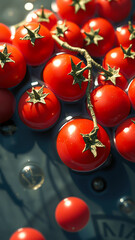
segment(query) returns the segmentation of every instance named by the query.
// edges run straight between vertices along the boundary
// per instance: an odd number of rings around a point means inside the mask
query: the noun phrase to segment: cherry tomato
[[[25,227],[26,228],[21,228],[17,230],[17,231],[13,233],[9,240],[45,240],[44,236],[37,230],[33,228],[29,228]]]
[[[115,41],[115,31],[112,24],[107,20],[99,17],[95,18],[93,18],[89,20],[86,22],[85,23],[81,29],[84,39],[84,46],[91,56],[96,57],[101,57],[105,55],[113,46]]]
[[[51,29],[52,34],[54,34],[59,37],[62,41],[66,42],[72,46],[74,47],[78,47],[82,48],[83,46],[83,38],[80,27],[76,24],[70,21],[63,21],[59,20],[55,26]],[[63,49],[57,42],[56,44],[58,51],[63,51],[71,54],[75,54],[75,52],[65,49]]]
[[[26,63],[22,54],[17,48],[17,47],[12,45],[8,43],[6,44],[0,43],[0,53],[1,51],[0,60],[0,88],[9,88],[13,87],[17,85],[24,79],[26,72]]]
[[[119,72],[120,77],[117,77],[116,80],[116,86],[117,86],[124,90],[128,87],[128,82],[126,78],[121,74]],[[109,80],[106,81],[105,79],[105,76],[101,74],[99,74],[97,78],[98,84],[99,85],[114,84]]]
[[[53,91],[60,99],[65,101],[69,101],[69,102],[78,100],[84,96],[86,91],[87,83],[88,82],[82,82],[80,86],[79,84],[81,83],[76,82],[75,84],[75,80],[72,75],[68,74],[71,73],[72,68],[71,59],[71,57],[75,65],[81,62],[81,61],[78,57],[68,54],[61,54],[55,56],[48,61],[43,71],[43,79],[45,83],[45,85]],[[86,69],[81,78],[83,77],[84,79],[88,77],[88,72]],[[81,67],[78,69],[83,69],[86,65],[83,63],[81,63]],[[79,80],[80,82],[80,78],[79,76]]]
[[[127,119],[118,126],[115,133],[115,139],[114,137],[115,145],[117,150],[120,154],[122,156],[127,160],[133,162],[135,162],[135,117],[131,117]]]
[[[62,200],[57,206],[55,212],[55,217],[58,224],[58,225],[66,231],[71,232],[78,232],[78,231],[83,229],[87,224],[89,220],[90,216],[90,211],[88,205],[81,199],[76,197],[72,197],[72,196]]]
[[[83,23],[94,15],[96,8],[96,1],[94,0],[87,1],[79,0],[78,1],[74,0],[56,0],[57,7],[58,9],[58,13],[61,18],[67,20],[74,22],[79,25],[82,25]]]
[[[61,109],[59,101],[53,93],[53,92],[46,88],[42,86],[42,87],[37,86],[25,92],[21,97],[19,101],[18,107],[18,111],[20,118],[27,126],[31,128],[40,130],[41,129],[46,129],[54,125],[58,119],[60,114],[60,109]]]
[[[32,22],[36,22],[40,23],[50,30],[57,22],[57,20],[58,20],[56,15],[50,10],[48,9],[44,9],[44,8],[42,5],[41,8],[30,12],[27,16],[25,20],[28,23]]]
[[[107,69],[107,64],[109,64],[111,68],[112,67],[116,67],[116,69],[120,68],[120,73],[124,75],[127,79],[128,80],[134,77],[135,73],[135,52],[131,50],[128,48],[124,48],[123,47],[124,51],[128,51],[128,49],[130,50],[130,54],[128,55],[127,53],[127,57],[124,58],[124,55],[126,55],[121,48],[122,47],[116,47],[109,51],[105,56],[103,60],[103,67]]]
[[[110,21],[115,22],[119,22],[123,20],[128,17],[129,14],[131,10],[132,4],[132,0],[97,0],[96,2],[97,6],[96,4],[98,15],[109,20]]]
[[[53,40],[49,30],[41,24],[40,24],[32,22],[18,28],[16,32],[13,40],[13,44],[18,47],[24,56],[25,59],[27,64],[30,65],[34,66],[39,65],[43,63],[48,60],[51,56],[53,52],[54,48],[54,40]]]
[[[113,127],[117,125],[121,121],[128,116],[128,115],[130,111],[130,102],[128,97],[126,93],[120,88],[116,86],[112,85],[105,85],[103,86],[99,86],[92,91],[91,94],[91,100],[95,113],[97,120],[101,125],[108,127]],[[90,114],[89,111],[88,109],[88,113]]]
[[[2,23],[0,23],[0,42],[7,43],[11,43],[12,42],[11,37],[11,33],[10,28],[6,25]]]
[[[135,25],[131,24],[127,25],[117,27],[115,32],[116,34],[116,42],[117,46],[123,45],[122,46],[127,48],[131,45],[129,44],[132,44],[132,50],[135,51],[135,37],[133,32],[135,31]]]
[[[13,115],[15,110],[16,102],[15,98],[11,91],[7,89],[0,89],[0,123],[2,123],[9,120],[12,116]]]
[[[83,151],[85,147],[85,142],[83,137],[82,134],[88,134],[92,131],[93,127],[93,121],[92,121],[88,119],[84,119],[78,118],[79,119],[74,119],[66,123],[60,130],[57,137],[56,144],[56,148],[59,156],[62,162],[66,165],[73,170],[83,172],[87,172],[93,170],[94,170],[100,166],[106,161],[108,156],[110,152],[110,141],[108,136],[105,130],[99,125],[99,129],[97,133],[97,138],[101,141],[104,146],[105,147],[97,147],[96,152],[97,150],[97,156],[94,156],[91,150],[92,149],[89,149],[85,151]]]
[[[133,108],[134,110],[135,108],[135,77],[131,82],[128,89],[128,95]]]

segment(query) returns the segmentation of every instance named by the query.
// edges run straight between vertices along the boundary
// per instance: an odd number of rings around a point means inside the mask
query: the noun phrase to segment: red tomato
[[[44,236],[37,230],[32,228],[27,228],[27,227],[25,228],[21,228],[17,230],[17,231],[13,233],[9,240],[45,240]]]
[[[57,206],[55,212],[55,217],[58,224],[58,225],[66,231],[71,232],[78,232],[78,231],[83,229],[87,224],[89,220],[90,215],[90,211],[88,205],[82,199],[75,197],[70,197],[63,199]]]
[[[58,9],[58,13],[61,18],[64,19],[77,23],[78,25],[82,25],[83,23],[94,15],[96,8],[96,1],[94,0],[87,1],[77,0],[79,1],[73,0],[56,0],[57,7]]]
[[[30,89],[22,95],[19,101],[18,107],[18,111],[20,118],[27,126],[31,128],[40,130],[41,129],[46,129],[54,125],[58,119],[60,114],[60,109],[61,109],[59,101],[53,93],[53,92],[46,88],[37,86],[37,87]],[[27,94],[30,93],[32,94]]]
[[[115,41],[115,31],[111,23],[105,19],[98,17],[99,18],[94,18],[87,21],[83,26],[81,30],[83,34],[84,40],[84,46],[91,56],[96,57],[101,57],[105,55],[113,46]]]
[[[95,158],[94,156],[90,149],[83,151],[85,146],[85,142],[82,135],[80,134],[87,134],[91,132],[93,128],[93,121],[92,121],[88,119],[73,119],[65,124],[60,130],[57,137],[56,144],[57,151],[60,158],[63,163],[73,170],[82,172],[86,172],[94,170],[100,166],[106,161],[108,156],[110,152],[110,141],[108,136],[105,130],[99,125],[99,129],[97,133],[97,138],[106,146],[104,147],[97,147],[97,155]]]
[[[18,47],[24,56],[25,59],[27,64],[30,65],[34,66],[39,65],[43,63],[48,60],[51,56],[53,52],[54,48],[54,40],[53,40],[49,30],[41,24],[41,25],[37,23],[32,22],[30,23],[29,23],[24,26],[19,27],[16,32],[13,40],[13,44]],[[25,28],[26,26],[27,28],[27,29]]]
[[[78,47],[82,48],[83,46],[83,38],[80,27],[76,24],[72,22],[68,21],[63,21],[59,20],[55,26],[51,29],[52,34],[56,34],[62,41],[66,42],[72,46],[74,47]],[[63,49],[56,41],[56,44],[58,51],[63,51],[71,54],[75,54],[76,53],[72,51],[72,52],[66,49]]]
[[[120,121],[127,117],[130,111],[130,102],[128,97],[126,93],[120,88],[116,86],[112,85],[105,85],[103,86],[99,86],[92,91],[91,94],[91,100],[95,113],[97,120],[101,125],[108,127],[113,127],[118,124],[119,124]],[[88,113],[90,114],[89,111],[88,109]]]
[[[12,116],[13,115],[15,110],[16,102],[15,98],[11,91],[7,89],[0,89],[0,123],[2,123],[9,120]]]
[[[128,91],[128,95],[132,105],[133,109],[135,109],[135,78],[134,78],[129,86]]]
[[[119,22],[125,19],[129,14],[131,10],[132,4],[132,0],[109,0],[98,0],[96,1],[97,7],[96,5],[97,9],[98,15],[109,20],[113,22]]]
[[[0,46],[0,51],[2,54],[0,57],[0,88],[9,88],[13,87],[17,85],[24,79],[26,72],[26,63],[22,54],[17,48],[15,48],[17,47],[7,43],[6,45],[1,43]]]
[[[132,50],[135,51],[135,38],[134,34],[132,34],[129,30],[129,25],[123,25],[125,26],[121,26],[117,27],[116,32],[115,30],[116,36],[116,42],[117,46],[123,45],[121,46],[128,48],[131,43],[132,45]],[[134,30],[132,31],[135,31],[135,25],[132,25],[132,26]]]
[[[7,43],[11,43],[12,42],[11,37],[11,32],[9,28],[9,27],[2,23],[0,23],[0,42]]]
[[[116,47],[109,51],[105,56],[103,60],[103,67],[107,69],[108,68],[107,65],[108,63],[110,66],[111,67],[116,67],[116,69],[120,68],[120,73],[124,75],[127,79],[128,80],[134,77],[135,73],[135,55],[133,58],[129,57],[124,58],[124,54],[122,49],[120,48],[122,47]],[[131,54],[135,54],[135,51],[134,53],[131,49],[131,52],[130,57],[131,55]],[[125,48],[124,48],[126,52],[129,49]]]
[[[50,10],[48,9],[44,9],[41,5],[41,8],[30,12],[27,16],[25,20],[25,21],[29,23],[30,22],[36,22],[40,23],[50,30],[57,22],[57,20],[58,20],[56,15]]]
[[[65,101],[69,101],[69,102],[78,100],[84,96],[86,91],[87,86],[87,82],[82,82],[81,87],[80,87],[78,83],[74,84],[73,85],[74,77],[68,74],[72,71],[71,58],[75,64],[77,64],[82,61],[77,57],[69,54],[61,54],[55,56],[48,61],[43,71],[43,79],[45,83],[45,85],[53,91],[60,99]],[[84,78],[88,78],[88,72],[87,70],[83,73]],[[83,63],[81,63],[81,67],[80,69],[84,68],[86,65]]]
[[[128,81],[127,80],[123,75],[119,73],[120,75],[120,77],[117,77],[116,80],[116,86],[117,86],[123,89],[124,91],[126,89],[128,85]],[[109,80],[106,81],[105,79],[105,76],[104,76],[100,74],[100,76],[99,74],[97,80],[99,85],[114,84]]]
[[[131,117],[127,119],[118,126],[115,133],[115,139],[114,137],[115,145],[117,150],[120,154],[122,156],[127,160],[133,162],[135,162],[135,117]]]

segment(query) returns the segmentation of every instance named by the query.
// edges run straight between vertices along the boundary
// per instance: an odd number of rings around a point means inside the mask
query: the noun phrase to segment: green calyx
[[[44,38],[44,36],[42,36],[38,33],[40,29],[40,23],[39,25],[36,29],[32,30],[31,30],[25,26],[24,27],[27,31],[28,33],[22,38],[19,39],[21,40],[30,40],[32,45],[34,46],[35,44],[36,39]]]
[[[98,128],[96,129],[94,128],[90,133],[86,134],[81,134],[84,140],[85,144],[85,146],[82,152],[84,152],[88,150],[90,150],[95,158],[97,155],[97,147],[105,147],[104,143],[103,145],[102,142],[98,140],[97,135]]]
[[[92,43],[98,46],[98,41],[100,41],[104,39],[103,37],[98,34],[100,30],[100,29],[93,30],[95,29],[91,28],[90,32],[84,32],[86,36],[85,40],[86,42],[86,46],[92,44]]]
[[[8,57],[12,54],[10,53],[8,53],[7,46],[7,44],[4,44],[4,47],[3,52],[0,52],[0,64],[1,68],[4,68],[5,64],[9,62],[11,62],[15,63],[15,61]]]
[[[43,5],[41,5],[41,14],[36,13],[36,15],[37,15],[39,19],[38,18],[38,22],[45,22],[49,23],[50,21],[49,17],[53,14],[50,12],[46,13],[48,12],[45,13]]]
[[[61,25],[59,22],[57,23],[56,30],[52,32],[54,34],[58,37],[64,37],[64,33],[68,30],[68,27],[66,25],[66,21],[64,21]]]
[[[100,74],[103,75],[105,77],[105,81],[106,81],[110,80],[115,86],[116,84],[116,78],[122,76],[119,74],[120,68],[116,69],[115,68],[115,67],[112,68],[108,65],[110,64],[107,64],[108,68],[108,72],[104,72]]]
[[[124,54],[124,60],[126,58],[130,58],[134,59],[135,57],[135,52],[131,51],[132,47],[132,44],[130,44],[130,46],[126,49],[121,46],[123,45],[120,45],[121,48]]]
[[[74,6],[75,10],[75,14],[81,9],[85,11],[86,10],[86,6],[85,5],[89,2],[91,2],[91,0],[72,0],[72,2],[71,6]]]
[[[131,40],[135,39],[135,29],[132,24],[130,20],[128,23],[129,26],[128,29],[130,33],[129,41],[130,40]]]
[[[41,103],[46,104],[45,99],[48,95],[50,93],[43,93],[43,91],[44,85],[38,90],[37,90],[33,87],[32,86],[32,91],[31,92],[27,91],[28,96],[29,94],[30,100],[26,101],[29,102],[30,102],[34,104],[39,103]]]
[[[70,73],[68,74],[72,76],[73,76],[74,79],[72,84],[75,85],[75,84],[79,84],[80,89],[81,87],[82,82],[87,81],[89,81],[83,76],[83,72],[88,68],[81,68],[82,61],[80,61],[77,65],[75,64],[74,63],[71,57],[71,65],[72,69]]]
[[[135,121],[132,119],[131,121],[135,124]]]

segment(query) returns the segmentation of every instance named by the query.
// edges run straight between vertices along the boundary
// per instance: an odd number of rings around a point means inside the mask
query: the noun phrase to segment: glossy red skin
[[[30,22],[36,22],[40,23],[50,30],[51,30],[52,27],[56,24],[58,19],[56,15],[50,10],[48,9],[44,9],[44,13],[46,14],[47,13],[51,13],[51,15],[49,17],[49,22],[43,21],[39,21],[39,16],[38,18],[37,14],[40,15],[41,15],[42,9],[38,9],[36,10],[35,10],[29,13],[26,18],[25,20],[29,23]]]
[[[116,86],[117,86],[124,90],[128,87],[128,82],[126,78],[121,74],[119,72],[120,76],[121,77],[117,77],[116,80]],[[104,85],[108,84],[115,85],[109,80],[106,81],[104,76],[100,74],[100,76],[99,74],[97,78],[98,84],[99,85]]]
[[[0,42],[7,43],[12,43],[11,36],[11,32],[8,26],[2,23],[0,23]]]
[[[130,102],[128,97],[126,93],[120,88],[116,86],[112,85],[106,85],[102,86],[99,86],[92,91],[91,94],[91,100],[95,113],[97,120],[100,124],[106,127],[113,127],[120,123],[123,119],[127,117],[130,111]]]
[[[25,228],[21,228],[17,230],[17,231],[13,233],[9,240],[45,240],[44,236],[37,230],[32,228],[27,228],[27,227]]]
[[[105,56],[103,60],[103,64],[102,62],[103,67],[107,69],[108,68],[107,64],[111,65],[109,66],[111,67],[115,67],[115,69],[121,68],[120,69],[121,74],[123,74],[127,79],[128,80],[129,80],[134,77],[135,73],[135,59],[129,58],[125,58],[124,60],[124,54],[121,48],[119,47],[115,47],[117,48],[114,48],[108,52]]]
[[[128,91],[128,95],[133,108],[134,110],[135,108],[135,78],[134,78],[129,86]]]
[[[61,18],[64,19],[77,23],[79,25],[81,25],[95,14],[96,8],[96,1],[94,0],[92,0],[85,5],[86,9],[85,11],[81,9],[76,13],[75,14],[75,10],[74,6],[71,6],[72,2],[72,0],[56,0],[56,2],[58,9],[58,13]]]
[[[6,89],[0,89],[0,123],[2,123],[9,120],[12,116],[14,114],[16,105],[16,101],[14,96],[10,90]]]
[[[13,40],[13,44],[18,47],[24,56],[25,59],[27,64],[29,65],[36,66],[41,64],[48,60],[51,56],[54,50],[54,40],[53,40],[49,30],[41,24],[40,27],[41,25],[39,32],[38,32],[41,36],[45,36],[43,38],[39,38],[35,40],[35,44],[34,46],[32,45],[30,40],[20,40],[20,38],[22,38],[27,35],[27,31],[24,27],[24,26],[19,27],[16,32]],[[24,25],[31,29],[29,30],[34,30],[40,25],[37,23],[32,22]]]
[[[96,4],[98,15],[111,21],[115,23],[119,22],[125,19],[130,13],[132,5],[132,1],[130,0],[119,0],[115,1],[115,0],[110,2],[106,0],[97,0],[96,3]]]
[[[15,63],[11,62],[6,62],[3,68],[0,65],[0,88],[10,88],[18,85],[24,79],[26,72],[26,63],[24,58],[22,54],[17,48],[17,47],[12,45],[8,43],[7,44],[7,52],[12,54],[8,57],[15,61]],[[0,47],[0,52],[3,52],[5,46],[1,42]]]
[[[30,99],[26,91],[23,95],[22,95],[19,101],[18,107],[18,111],[20,118],[28,127],[39,130],[43,130],[53,126],[55,124],[59,117],[61,108],[60,103],[56,97],[53,93],[53,92],[46,88],[44,88],[43,93],[49,93],[49,94],[45,99],[46,104],[38,103],[35,104],[26,102]],[[41,88],[41,87],[36,86],[38,87],[33,88],[37,90]],[[31,89],[27,90],[30,91],[31,91]]]
[[[75,197],[71,197],[73,196],[66,198],[59,202],[59,203],[56,208],[55,213],[55,218],[58,225],[66,231],[71,232],[77,232],[83,229],[87,224],[89,220],[90,216],[90,211],[88,205],[82,199]]]
[[[127,119],[119,125],[117,129],[116,128],[115,136],[114,140],[117,151],[119,152],[121,156],[125,158],[127,160],[133,162],[135,162],[135,123],[134,123],[130,120],[134,120],[135,122],[135,117],[129,117],[131,118]]]
[[[83,38],[80,27],[77,24],[70,21],[66,21],[66,27],[68,27],[67,31],[65,31],[64,36],[65,37],[59,37],[62,41],[67,42],[69,44],[74,47],[78,47],[82,48],[83,46]],[[58,53],[59,51],[63,51],[67,53],[74,54],[76,53],[74,52],[63,48],[56,42],[57,49]],[[53,31],[55,31],[57,26],[57,23],[51,30],[51,31],[53,35]],[[59,24],[63,24],[63,21],[59,21]]]
[[[53,91],[61,100],[71,102],[71,101],[75,101],[81,99],[85,94],[87,86],[87,82],[83,82],[80,89],[79,84],[77,84],[73,85],[73,77],[70,75],[69,74],[71,71],[71,61],[70,59],[71,57],[75,64],[79,63],[81,61],[78,57],[68,54],[61,54],[55,56],[48,61],[43,71],[43,79],[45,83],[45,85]],[[87,78],[88,76],[88,71],[86,70],[83,75]],[[81,68],[85,67],[85,65],[86,64],[82,63]],[[52,73],[53,71],[53,75]]]
[[[131,43],[132,45],[132,50],[135,51],[135,39],[131,40],[129,40],[129,38],[131,34],[128,29],[129,27],[129,25],[123,25],[125,26],[121,26],[117,28],[115,32],[116,34],[116,42],[117,46],[123,45],[121,46],[128,48]],[[135,25],[133,25],[133,28],[135,28]]]
[[[110,152],[110,141],[108,136],[105,130],[99,125],[98,124],[99,128],[97,135],[98,139],[106,146],[104,147],[98,147],[97,150],[97,155],[95,158],[89,149],[88,151],[82,152],[85,146],[85,143],[83,138],[81,134],[80,133],[84,134],[88,134],[93,128],[93,121],[86,119],[73,119],[65,124],[60,130],[57,137],[56,144],[57,151],[60,158],[63,163],[67,166],[73,170],[81,172],[88,172],[96,169],[100,166],[106,161],[108,156]]]
[[[84,39],[84,46],[91,56],[96,57],[102,57],[114,46],[115,40],[115,31],[112,24],[107,20],[99,17],[95,18],[93,18],[89,20],[86,22],[85,23],[81,29],[84,38],[85,40],[86,36],[84,32],[90,32],[91,28],[92,28],[95,30],[100,29],[99,34],[101,36],[105,39],[98,41],[98,45],[94,44],[94,43],[87,45],[86,46],[86,42]]]

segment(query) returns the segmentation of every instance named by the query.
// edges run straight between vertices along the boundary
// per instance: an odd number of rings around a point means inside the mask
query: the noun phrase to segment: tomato
[[[96,57],[101,57],[105,55],[113,46],[115,41],[115,31],[112,24],[107,20],[99,17],[95,18],[93,18],[89,20],[86,22],[85,23],[81,29],[84,39],[84,46],[91,56]]]
[[[101,125],[108,127],[113,127],[117,125],[121,121],[128,116],[128,115],[130,111],[130,102],[128,97],[126,93],[120,88],[116,86],[112,85],[102,85],[104,86],[99,86],[92,91],[90,95],[91,95],[91,100],[95,113],[97,120]],[[89,111],[88,109],[88,113],[90,114]]]
[[[49,30],[41,24],[40,24],[32,22],[25,25],[26,26],[21,26],[17,29],[13,40],[13,44],[18,47],[24,56],[25,59],[27,64],[30,65],[34,66],[39,65],[43,63],[48,60],[51,56],[53,52],[54,48],[54,41]]]
[[[118,126],[115,132],[115,136],[114,140],[117,151],[119,152],[121,156],[125,158],[127,160],[133,162],[135,162],[135,117],[131,117],[127,119]]]
[[[7,43],[11,43],[12,42],[11,37],[11,33],[10,28],[6,25],[2,23],[0,23],[0,42]]]
[[[135,29],[135,25],[134,25],[130,23],[129,25],[125,25],[117,27],[115,32],[116,34],[116,42],[117,46],[123,45],[122,46],[127,48],[131,45],[129,44],[132,44],[132,50],[135,51],[135,37],[134,33]]]
[[[33,228],[29,228],[25,227],[26,228],[21,228],[17,230],[17,231],[13,233],[9,240],[45,240],[44,236],[37,230]]]
[[[97,11],[99,16],[105,18],[109,20],[109,21],[116,22],[116,23],[121,21],[128,17],[129,14],[131,10],[132,4],[132,0],[97,0],[96,3]]]
[[[85,1],[81,0],[75,1],[77,0],[56,0],[56,2],[58,10],[58,15],[63,19],[68,20],[74,22],[79,25],[82,25],[83,23],[94,15],[96,10],[96,1],[94,0]]]
[[[10,90],[6,89],[0,89],[0,123],[2,123],[9,120],[12,116],[14,113],[16,105],[16,101],[14,96]]]
[[[70,21],[63,21],[59,20],[55,26],[51,29],[52,34],[54,34],[58,36],[62,41],[66,42],[72,46],[74,47],[78,47],[82,48],[83,46],[83,38],[80,27],[76,24]],[[72,51],[72,52],[66,49],[63,49],[57,42],[56,44],[58,51],[63,51],[71,54],[75,54],[76,53]]]
[[[65,230],[65,231],[72,232],[78,232],[78,231],[83,229],[87,224],[89,220],[90,216],[90,211],[88,206],[86,203],[86,202],[79,198],[71,196],[71,197],[66,198],[59,202],[59,203],[56,208],[55,213],[55,218],[59,226]]]
[[[129,52],[127,51],[131,52],[129,54],[127,53],[126,57],[124,58],[125,55],[121,47],[118,47],[114,48],[108,52],[107,53],[104,58],[103,61],[103,67],[107,69],[107,66],[109,63],[110,67],[116,67],[116,69],[120,68],[120,73],[124,75],[127,79],[128,80],[134,77],[135,73],[135,52],[131,49],[130,51],[130,47],[128,48],[123,48],[125,52]]]
[[[56,15],[50,10],[48,9],[44,9],[44,8],[42,5],[41,8],[30,12],[27,16],[25,20],[28,23],[32,22],[36,22],[40,23],[50,30],[57,22],[57,20],[58,20]]]
[[[90,149],[83,151],[85,147],[85,142],[83,137],[82,134],[87,134],[91,132],[93,128],[93,121],[87,119],[77,118],[79,119],[74,119],[66,123],[60,130],[58,134],[56,142],[56,146],[57,152],[62,162],[67,166],[73,170],[82,172],[86,172],[91,171],[96,169],[100,166],[106,161],[108,156],[110,152],[110,141],[108,136],[105,130],[99,125],[99,129],[97,133],[97,137],[104,145],[104,147],[97,147],[97,156],[94,156]]]
[[[124,91],[128,86],[128,82],[126,78],[121,74],[119,73],[120,76],[118,77],[116,77],[116,86],[117,86],[123,89]],[[109,80],[106,81],[105,79],[106,79],[104,75],[100,74],[99,74],[97,78],[98,84],[99,85],[114,84]]]
[[[81,62],[81,60],[77,57],[73,55],[67,54],[61,54],[55,56],[48,61],[43,71],[43,79],[45,83],[45,85],[53,91],[60,99],[65,101],[69,101],[69,102],[78,100],[84,96],[86,91],[87,86],[87,82],[83,82],[81,83],[75,82],[74,84],[75,78],[71,75],[68,74],[72,71],[71,57],[75,65]],[[85,80],[88,76],[88,72],[86,69],[83,75],[78,76],[80,81],[83,76]],[[87,66],[83,63],[81,63],[81,67],[78,69],[81,69]]]
[[[26,72],[26,63],[22,54],[16,47],[8,43],[7,44],[1,43],[0,44],[0,53],[1,51],[0,60],[0,88],[9,88],[13,87],[17,85],[24,79]]]
[[[31,128],[40,130],[41,129],[46,129],[54,125],[58,119],[60,114],[60,109],[61,109],[59,101],[53,93],[53,92],[48,89],[44,87],[37,86],[31,89],[30,89],[24,93],[21,97],[19,101],[18,107],[18,111],[20,118],[27,126]]]
[[[135,77],[131,82],[128,89],[128,95],[133,108],[134,110],[135,108]]]

